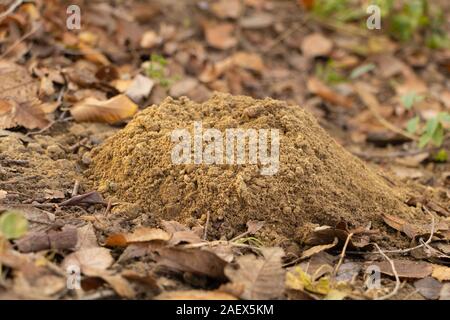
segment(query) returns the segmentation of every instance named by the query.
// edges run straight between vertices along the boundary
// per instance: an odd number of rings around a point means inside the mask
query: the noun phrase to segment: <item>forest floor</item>
[[[450,299],[450,163],[447,155],[450,143],[445,117],[450,111],[450,48],[427,48],[424,32],[418,32],[408,41],[402,42],[387,34],[386,30],[368,30],[356,22],[338,23],[305,9],[314,1],[227,0],[215,1],[37,1],[32,2],[10,1],[9,5],[0,6],[0,186],[0,298],[5,299],[154,299]],[[395,214],[382,214],[378,220],[356,225],[351,219],[331,225],[308,223],[296,238],[279,243],[266,221],[249,220],[238,228],[217,238],[212,230],[215,222],[206,213],[181,221],[150,219],[141,205],[112,195],[120,186],[102,186],[86,174],[94,163],[93,150],[122,129],[137,111],[160,104],[169,96],[175,98],[186,96],[192,101],[205,102],[217,91],[261,99],[270,97],[307,110],[338,144],[372,168],[385,173],[385,178],[412,191],[403,203],[423,215],[417,222]],[[67,7],[77,3],[81,9],[81,30],[68,30]],[[443,122],[428,122],[434,128],[429,139],[415,127],[441,115]],[[450,4],[445,1],[436,1],[444,13],[444,31],[449,34]],[[81,288],[73,289],[68,283],[68,278],[75,287],[81,278]]]

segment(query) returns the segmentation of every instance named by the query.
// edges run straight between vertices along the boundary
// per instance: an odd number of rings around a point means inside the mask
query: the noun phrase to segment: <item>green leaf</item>
[[[433,136],[426,134],[424,134],[420,137],[419,142],[419,148],[423,148],[424,147],[431,141],[432,137]]]
[[[409,110],[410,109],[411,109],[416,102],[420,102],[425,97],[417,95],[414,91],[410,92],[409,92],[401,97],[401,101],[405,108]]]
[[[444,129],[441,123],[438,123],[438,125],[433,133],[432,138],[433,143],[438,147],[442,145],[444,138]]]
[[[372,63],[368,64],[362,65],[353,70],[350,75],[350,79],[354,79],[358,78],[364,74],[365,74],[375,69],[375,65]]]
[[[416,133],[417,131],[420,119],[419,116],[415,116],[414,118],[410,119],[407,123],[407,127],[406,127],[408,132],[411,133]]]
[[[440,149],[438,153],[434,156],[434,160],[438,162],[447,162],[448,160],[448,154],[446,150],[444,149]]]
[[[28,229],[28,222],[25,218],[22,213],[15,211],[5,211],[0,217],[0,234],[7,239],[18,239],[26,233]]]
[[[439,123],[438,118],[436,117],[429,119],[426,124],[425,133],[431,137],[435,134],[434,133],[438,127]]]
[[[450,122],[450,114],[447,112],[440,112],[438,115],[438,119],[443,122]]]

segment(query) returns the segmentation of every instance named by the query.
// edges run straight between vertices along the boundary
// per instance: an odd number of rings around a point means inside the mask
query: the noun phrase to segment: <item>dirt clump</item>
[[[100,191],[108,193],[123,201],[138,203],[149,220],[153,221],[174,219],[185,223],[197,219],[204,221],[209,213],[209,236],[214,237],[231,237],[245,230],[245,223],[250,220],[266,221],[266,227],[282,237],[296,239],[306,224],[332,225],[343,220],[353,225],[382,224],[381,214],[386,213],[412,218],[420,213],[404,204],[406,197],[405,191],[390,179],[350,154],[334,141],[318,124],[314,117],[298,106],[291,106],[284,102],[271,99],[257,100],[249,97],[224,94],[216,94],[201,105],[183,97],[178,100],[168,98],[159,105],[150,107],[142,111],[123,129],[93,151],[91,168],[87,171],[91,180]],[[260,159],[255,163],[249,160],[241,164],[226,162],[226,136],[219,140],[223,146],[224,159],[211,164],[206,163],[205,157],[196,163],[196,150],[211,151],[210,145],[218,146],[218,141],[204,135],[201,146],[195,144],[195,126],[200,122],[204,134],[210,127],[224,133],[231,128],[262,130],[279,130],[279,166],[269,174],[263,170],[269,166]],[[181,142],[173,142],[173,134],[176,129],[186,129],[193,139],[187,142],[192,153],[183,163],[177,164],[172,159],[174,150]],[[250,141],[245,146],[246,155],[252,149]],[[277,139],[272,135],[269,144],[274,145]],[[215,157],[221,149],[213,149]],[[277,151],[265,150],[273,156]]]

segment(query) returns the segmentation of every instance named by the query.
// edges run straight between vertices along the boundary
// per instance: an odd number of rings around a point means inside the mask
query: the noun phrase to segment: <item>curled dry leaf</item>
[[[81,122],[100,122],[113,123],[121,121],[131,117],[138,111],[138,106],[125,95],[122,94],[105,101],[100,101],[94,98],[88,98],[78,103],[71,108],[70,112],[76,121]]]
[[[96,191],[92,191],[81,195],[74,196],[71,198],[67,200],[60,203],[59,206],[74,206],[98,204],[104,204],[104,201],[101,195]]]
[[[66,226],[60,231],[51,230],[47,232],[32,232],[27,235],[16,242],[19,251],[27,253],[28,252],[36,252],[44,250],[53,249],[72,249],[76,247],[78,239],[77,228],[70,226]]]
[[[115,234],[108,237],[106,241],[106,245],[111,246],[123,247],[129,244],[134,243],[146,242],[158,240],[159,241],[168,241],[171,237],[171,235],[165,231],[161,229],[151,228],[142,227],[135,230],[134,232],[126,234],[120,233],[122,234]]]
[[[269,299],[278,298],[284,293],[284,279],[285,273],[282,267],[282,257],[285,255],[283,249],[276,247],[272,248],[262,248],[263,257],[259,258],[253,255],[245,255],[237,258],[237,261],[239,268],[235,269],[230,265],[225,268],[225,275],[234,283],[244,284],[245,288],[241,298],[250,300],[257,299]]]
[[[95,277],[100,278],[110,285],[113,290],[120,296],[129,299],[135,298],[136,294],[134,290],[130,284],[123,276],[119,274],[115,274],[111,271],[107,270],[99,269],[95,267],[86,266],[81,270],[86,276],[91,277]]]

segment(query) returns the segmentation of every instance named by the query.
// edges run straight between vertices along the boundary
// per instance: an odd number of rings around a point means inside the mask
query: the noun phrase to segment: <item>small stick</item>
[[[435,220],[433,215],[429,210],[424,207],[424,208],[430,215],[432,219],[431,229],[430,234],[430,236],[426,242],[411,248],[405,249],[393,250],[385,251],[385,253],[406,253],[422,247],[426,246],[431,242],[434,235],[435,229]]]
[[[18,45],[23,41],[34,33],[43,26],[41,25],[39,25],[35,27],[15,42],[7,49],[0,55],[0,59],[4,58],[7,54],[8,54]]]
[[[72,191],[71,196],[73,197],[77,195],[78,195],[79,188],[80,184],[79,180],[75,180],[74,186]]]
[[[379,298],[376,300],[386,300],[396,295],[397,294],[401,284],[400,281],[398,274],[396,270],[395,265],[392,259],[391,259],[382,251],[378,245],[379,244],[374,243],[375,246],[379,252],[390,264],[396,280],[396,284],[394,288],[390,293]]]
[[[338,263],[333,271],[332,277],[333,279],[335,278],[338,271],[344,259],[347,247],[353,235],[353,233],[349,233],[344,244],[344,246],[340,255],[340,259],[339,259]]]
[[[203,238],[205,241],[207,238],[208,227],[210,220],[210,213],[208,210],[206,218],[204,233]]]
[[[112,205],[111,199],[109,199],[107,205],[106,210],[105,208],[104,216],[107,216],[109,213],[111,209]]]
[[[16,8],[20,6],[23,2],[23,0],[17,0],[12,4],[11,4],[9,8],[4,12],[0,14],[0,22],[1,22],[8,16],[16,10]]]

